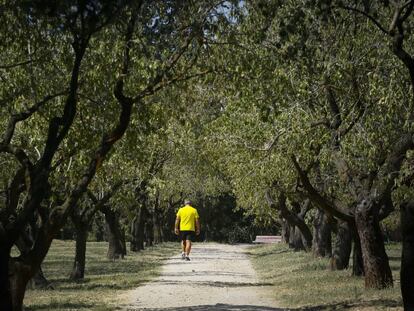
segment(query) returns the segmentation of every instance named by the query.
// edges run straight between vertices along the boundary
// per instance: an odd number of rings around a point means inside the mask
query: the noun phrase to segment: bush
[[[382,227],[384,235],[386,241],[395,241],[397,242],[402,241],[401,227],[400,220],[400,216],[399,211],[394,211],[386,218],[382,221]]]
[[[224,235],[227,243],[231,244],[242,243],[251,243],[251,233],[248,227],[244,227],[234,226],[233,227],[227,230],[227,232],[223,232]]]

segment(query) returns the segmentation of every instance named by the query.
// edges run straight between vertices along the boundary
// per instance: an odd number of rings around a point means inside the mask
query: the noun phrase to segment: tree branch
[[[414,149],[414,139],[413,134],[409,133],[402,136],[396,143],[393,147],[391,152],[388,156],[385,162],[384,175],[387,176],[387,180],[383,189],[380,189],[379,194],[382,199],[380,200],[387,200],[387,198],[391,193],[395,183],[396,178],[399,176],[401,167],[406,157],[407,151]]]
[[[3,136],[3,140],[2,143],[5,144],[11,143],[10,142],[14,134],[16,124],[27,119],[49,101],[55,98],[65,94],[65,92],[60,92],[55,94],[46,96],[40,101],[36,103],[25,111],[23,111],[17,114],[13,114],[10,119],[6,130]]]
[[[355,12],[362,15],[366,17],[372,22],[373,22],[376,27],[384,33],[388,35],[390,34],[375,18],[367,13],[359,9],[352,7],[339,5],[338,8],[346,10]]]
[[[4,65],[0,65],[0,69],[10,69],[21,66],[29,64],[37,60],[29,59],[29,60],[23,61],[17,63]]]
[[[271,195],[269,188],[265,193],[265,197],[270,207],[280,212],[281,217],[285,219],[289,224],[289,225],[298,227],[303,236],[307,242],[305,246],[306,248],[311,246],[312,242],[312,234],[304,220],[295,213],[289,210],[286,205],[286,195],[282,192],[280,192],[277,205]],[[306,213],[305,211],[302,212]]]
[[[336,206],[328,199],[322,196],[312,185],[306,173],[302,169],[297,161],[295,156],[291,154],[291,159],[297,171],[302,184],[307,192],[310,200],[323,209],[334,216],[342,220],[349,222],[353,222],[354,218],[350,215],[336,208]]]
[[[187,36],[187,37],[184,43],[178,49],[176,53],[172,54],[166,64],[165,69],[159,72],[154,78],[151,83],[134,98],[132,102],[139,102],[143,98],[154,93],[161,88],[165,87],[166,85],[171,84],[169,80],[165,81],[164,79],[167,75],[174,67],[187,50],[191,42],[195,37],[191,34]],[[159,86],[162,85],[162,87]]]

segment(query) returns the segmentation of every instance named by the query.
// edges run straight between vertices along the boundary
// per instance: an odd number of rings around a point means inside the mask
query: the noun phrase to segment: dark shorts
[[[193,241],[195,236],[195,232],[193,231],[180,231],[180,236],[181,240],[188,240]]]

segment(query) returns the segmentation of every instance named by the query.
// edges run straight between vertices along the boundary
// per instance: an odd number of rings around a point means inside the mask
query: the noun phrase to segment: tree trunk
[[[414,239],[414,201],[409,203],[405,203],[401,205],[401,224],[403,240],[402,250],[401,267],[400,273],[401,281],[401,289],[404,307],[404,311],[409,311],[414,310]]]
[[[153,227],[154,233],[154,243],[156,244],[161,243],[164,241],[162,228],[161,227],[161,223],[155,214],[154,215],[154,219],[153,224],[154,222],[154,229]]]
[[[289,210],[286,203],[287,199],[285,194],[282,191],[279,195],[277,204],[272,198],[268,190],[266,193],[266,199],[271,207],[277,209],[280,213],[280,217],[287,221],[289,224],[290,229],[289,238],[289,246],[297,250],[302,250],[307,251],[311,250],[312,246],[312,234],[308,226],[304,220],[306,214],[311,208],[310,202],[308,199],[301,204],[295,201],[291,202],[292,206],[292,210]]]
[[[282,242],[289,244],[290,227],[287,221],[283,219],[282,218],[280,222],[281,224],[281,234]]]
[[[363,200],[357,207],[356,212],[356,225],[360,239],[363,258],[365,277],[365,288],[371,288],[382,289],[392,286],[393,284],[392,274],[390,269],[388,257],[385,251],[383,236],[380,227],[378,213],[378,209],[372,201]]]
[[[294,249],[296,251],[305,250],[303,243],[302,235],[299,229],[295,226],[291,226],[290,229],[289,247]]]
[[[32,276],[31,269],[30,265],[24,264],[20,258],[15,259],[10,259],[9,266],[10,264],[10,273],[9,277],[10,287],[12,295],[12,311],[23,311],[23,302],[27,285]]]
[[[34,244],[35,238],[37,234],[38,229],[36,227],[36,222],[33,220],[21,234],[19,238],[16,242],[15,245],[19,250],[22,256],[27,255],[31,250]],[[29,282],[29,287],[33,289],[38,289],[53,288],[50,283],[45,277],[42,270],[41,265],[37,271]]]
[[[353,262],[353,266],[352,275],[355,276],[362,276],[365,274],[364,271],[363,257],[362,254],[361,245],[359,237],[357,233],[353,233],[353,243],[354,241],[353,248],[353,258],[352,256]]]
[[[336,238],[332,255],[330,262],[330,270],[343,270],[349,268],[349,262],[351,253],[352,245],[352,236],[347,222],[341,221],[339,219],[337,226]]]
[[[153,230],[154,242],[155,244],[162,243],[164,240],[162,227],[162,223],[159,209],[155,209],[153,215]]]
[[[107,258],[111,260],[122,258],[126,255],[126,250],[124,247],[124,243],[122,238],[122,234],[119,223],[119,217],[116,212],[112,211],[109,207],[104,207],[106,208],[102,209],[105,215],[106,224],[107,230],[107,235],[109,244],[108,247]]]
[[[296,228],[295,231],[299,229],[300,235],[302,240],[303,250],[307,252],[312,250],[312,239],[313,241],[312,233],[310,229],[305,221],[305,217],[308,211],[312,208],[310,200],[306,200],[301,203],[296,202],[292,202],[293,209],[292,213],[294,224]],[[290,217],[286,218],[289,222]]]
[[[121,240],[120,240],[122,252],[122,258],[127,255],[126,238],[125,234],[125,230],[119,226],[119,228]]]
[[[144,245],[143,240],[140,239],[139,231],[140,227],[140,216],[136,215],[132,221],[131,226],[131,237],[130,250],[134,252],[137,252],[144,249]]]
[[[5,243],[4,239],[1,239],[2,245],[0,248],[0,306],[2,306],[2,310],[7,311],[12,311],[12,299],[9,278],[9,270],[10,250],[5,247]]]
[[[317,257],[330,257],[332,253],[331,227],[328,217],[325,212],[321,208],[317,208],[316,214],[313,223],[313,235],[312,248],[313,254]]]
[[[29,283],[31,288],[34,289],[54,289],[50,282],[46,279],[42,270],[42,268],[41,266],[32,278]]]
[[[75,224],[76,230],[76,250],[74,262],[72,271],[70,277],[70,279],[74,280],[83,279],[84,277],[85,266],[86,252],[86,246],[88,234],[88,225],[82,224]]]
[[[6,284],[6,294],[8,290],[11,298],[12,311],[23,310],[23,301],[26,289],[30,280],[37,274],[42,274],[41,269],[41,264],[49,249],[57,230],[52,226],[43,226],[37,227],[36,223],[25,229],[15,242],[20,251],[20,256],[12,258],[10,255],[10,248],[7,253],[0,253],[2,255],[7,256],[8,270],[8,281]],[[10,300],[6,297],[5,301],[1,301],[0,303],[1,310],[7,310]],[[1,258],[2,260],[6,258]]]
[[[130,250],[131,252],[135,252],[139,251],[137,243],[137,235],[139,222],[138,215],[135,215],[131,222],[131,228],[130,235],[131,233]]]
[[[154,242],[154,226],[153,219],[152,215],[148,215],[147,220],[145,226],[145,235],[146,245],[147,247],[152,246],[153,246]]]
[[[105,231],[105,222],[100,218],[102,217],[96,217],[95,220],[96,226],[95,237],[97,242],[99,242],[104,241]]]
[[[162,214],[163,216],[160,206],[160,199],[158,191],[157,194],[156,198],[154,202],[154,209],[152,214],[153,230],[153,236],[154,244],[157,244],[163,242],[163,238],[162,225],[163,221],[162,220]]]
[[[144,249],[145,233],[145,212],[143,208],[141,208],[140,216],[138,220],[138,228],[137,233],[136,240],[139,250],[143,250]]]
[[[154,230],[153,226],[151,226],[147,223],[146,227],[145,238],[145,243],[146,247],[149,247],[154,245]]]
[[[132,234],[131,245],[131,251],[137,252],[143,250],[144,248],[144,243],[145,221],[144,208],[145,207],[141,206],[137,214],[133,220],[132,225],[131,236]]]

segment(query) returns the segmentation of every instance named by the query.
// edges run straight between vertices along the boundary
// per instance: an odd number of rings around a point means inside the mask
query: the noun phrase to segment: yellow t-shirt
[[[195,231],[195,220],[199,218],[199,215],[196,209],[189,205],[185,205],[185,206],[180,208],[177,213],[177,217],[180,217],[180,231]]]

